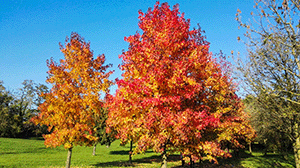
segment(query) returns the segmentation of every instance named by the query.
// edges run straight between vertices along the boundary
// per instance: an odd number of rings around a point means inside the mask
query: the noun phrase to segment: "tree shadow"
[[[218,159],[219,164],[215,164],[208,161],[204,161],[200,163],[199,162],[194,164],[194,168],[244,168],[241,163],[244,160],[248,160],[246,161],[251,162],[251,167],[268,168],[272,167],[273,168],[282,168],[291,167],[295,167],[294,163],[293,158],[285,159],[283,155],[279,154],[273,154],[258,156],[254,156],[251,154],[247,153],[243,151],[241,151],[237,154],[232,154],[232,157],[228,158]],[[189,163],[188,163],[183,166],[177,166],[172,168],[186,168],[190,167]]]
[[[1,150],[0,155],[4,154],[2,155],[9,154],[15,154],[30,153],[43,153],[48,149],[44,148],[32,148],[34,149],[23,150],[25,151],[20,151],[16,150],[15,152],[9,151],[2,151]]]
[[[228,158],[218,158],[218,164],[216,164],[206,160],[207,161],[203,161],[194,163],[193,167],[196,168],[243,168],[243,166],[241,164],[241,160],[245,159],[246,158],[253,157],[252,155],[244,152],[245,151],[240,151],[240,152],[236,154],[232,154],[232,157]],[[177,166],[171,168],[187,168],[191,167],[189,161],[188,162],[183,165],[185,166]]]
[[[243,160],[247,160],[247,162],[251,162],[251,167],[270,168],[270,167],[275,168],[294,167],[295,165],[292,156],[287,159],[282,156],[284,155],[278,154],[270,154],[263,156],[264,155],[259,156],[255,156],[244,151],[240,151],[240,152],[236,154],[232,154],[232,157],[228,158],[219,158],[218,160],[219,164],[215,164],[208,161],[196,162],[193,167],[196,168],[245,168],[241,165]],[[134,159],[131,165],[126,161],[120,161],[106,162],[98,163],[91,166],[100,167],[136,167],[141,166],[138,164],[142,164],[161,163],[163,158],[159,155],[152,155],[152,156],[139,159]],[[175,162],[180,161],[180,155],[169,155],[168,158],[168,162]],[[119,155],[128,155],[128,151],[124,150],[120,151],[112,151],[111,154]],[[173,166],[172,168],[190,168],[189,160],[184,166]],[[150,154],[155,152],[149,151]]]
[[[23,138],[25,139],[34,140],[42,141],[46,140],[42,137],[30,137],[28,138]]]
[[[110,151],[109,154],[114,155],[129,155],[129,150],[119,150],[115,151]],[[147,151],[144,153],[155,153],[152,151]]]
[[[142,159],[134,159],[132,162],[132,164],[129,164],[128,161],[122,161],[106,162],[98,163],[91,166],[100,167],[114,167],[112,166],[121,167],[134,167],[138,165],[139,164],[146,163],[150,163],[150,164],[154,162],[158,163],[162,162],[162,157],[159,155],[153,155],[153,156],[141,158]],[[180,155],[171,155],[169,156],[168,157],[168,162],[180,161]],[[128,155],[128,152],[127,153]]]

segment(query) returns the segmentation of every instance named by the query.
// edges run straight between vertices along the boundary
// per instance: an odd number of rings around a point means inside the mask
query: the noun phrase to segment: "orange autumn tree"
[[[118,137],[123,142],[133,141],[136,147],[135,152],[143,152],[151,148],[155,151],[163,154],[163,166],[166,167],[167,152],[181,152],[185,156],[189,155],[196,159],[203,159],[216,160],[216,156],[226,157],[231,155],[221,146],[227,142],[236,146],[240,146],[239,139],[247,141],[253,137],[254,133],[249,125],[242,109],[242,105],[236,106],[241,103],[239,99],[235,94],[236,90],[229,75],[223,71],[226,67],[216,61],[209,52],[209,44],[205,39],[200,28],[190,30],[190,21],[184,18],[184,13],[180,14],[178,5],[174,6],[172,11],[167,3],[161,3],[157,2],[153,9],[149,8],[146,13],[139,11],[139,26],[143,33],[124,38],[129,44],[129,49],[120,56],[123,62],[120,68],[124,72],[121,79],[117,81],[118,88],[114,96],[110,97],[107,103],[109,110],[109,116],[107,123],[118,132]]]
[[[72,33],[70,39],[66,39],[65,47],[60,43],[60,49],[66,59],[60,59],[60,64],[58,64],[51,59],[46,61],[49,68],[47,81],[47,83],[52,84],[52,88],[50,92],[41,94],[45,97],[45,102],[40,105],[39,109],[41,112],[39,116],[33,119],[36,124],[47,125],[51,134],[44,135],[46,147],[55,147],[63,145],[68,150],[67,165],[66,167],[70,167],[72,148],[77,145],[85,145],[90,146],[98,139],[94,136],[94,130],[95,122],[93,116],[96,115],[101,115],[101,108],[103,105],[103,101],[101,101],[101,93],[107,93],[109,88],[112,83],[108,78],[112,72],[104,72],[112,65],[104,65],[105,57],[103,54],[93,59],[93,53],[90,49],[90,44],[85,42],[83,38],[76,33]]]

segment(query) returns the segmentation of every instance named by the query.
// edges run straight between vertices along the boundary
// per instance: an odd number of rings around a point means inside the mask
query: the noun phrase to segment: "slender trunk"
[[[192,160],[192,156],[189,156],[190,160],[190,168],[193,168],[194,166],[194,161]]]
[[[267,143],[267,139],[264,139],[264,156],[267,156],[267,152],[268,148]]]
[[[130,147],[129,156],[129,164],[132,164],[132,147],[133,143],[131,139],[130,143]]]
[[[180,157],[182,165],[183,168],[185,164],[185,161],[183,157],[182,153],[180,153]]]
[[[72,147],[68,149],[68,154],[66,164],[66,168],[70,168],[71,160],[72,151]]]
[[[300,138],[298,130],[299,130],[298,125],[298,124],[297,122],[294,126],[295,137],[296,139],[293,145],[294,151],[295,160],[296,168],[300,168]]]
[[[96,154],[96,145],[98,144],[95,144],[93,148],[93,156],[97,155]]]
[[[300,137],[297,137],[295,143],[294,141],[294,146],[293,149],[294,147],[294,152],[295,160],[296,168],[300,168]]]
[[[252,154],[252,151],[251,142],[249,142],[249,153]]]
[[[280,151],[282,154],[284,159],[287,160],[288,160],[288,144],[287,146],[282,137],[284,136],[282,135],[280,140],[279,141],[280,147]],[[282,132],[281,134],[283,134]]]
[[[164,149],[162,157],[162,164],[161,168],[167,168],[167,158],[166,151],[166,147],[164,147]]]

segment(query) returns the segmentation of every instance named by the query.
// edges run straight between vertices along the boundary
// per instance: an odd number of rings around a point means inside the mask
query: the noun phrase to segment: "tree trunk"
[[[280,149],[280,153],[282,153],[284,159],[287,160],[288,160],[288,155],[289,153],[288,149],[288,145],[286,145],[286,143],[284,141],[282,137],[284,137],[282,132],[281,134],[281,139],[279,139]]]
[[[66,168],[70,168],[71,160],[72,151],[72,147],[68,149],[68,154],[66,164]]]
[[[96,154],[96,145],[98,144],[95,144],[93,148],[93,156],[97,155]]]
[[[190,168],[193,168],[194,166],[194,161],[192,160],[192,156],[191,155],[189,156],[190,160]]]
[[[298,123],[296,123],[294,127],[295,137],[296,139],[293,145],[294,151],[295,160],[296,168],[300,168],[300,137],[298,132],[299,128],[298,127]]]
[[[182,153],[180,153],[180,157],[182,165],[183,168],[185,164],[185,161],[183,157]]]
[[[300,137],[298,137],[294,143],[294,147],[292,148],[294,148],[294,152],[295,160],[296,168],[300,168]]]
[[[161,168],[167,168],[167,160],[166,149],[164,146],[164,149],[162,157],[162,164]]]
[[[133,143],[131,139],[130,143],[130,147],[129,156],[129,164],[132,164],[132,147]]]
[[[249,153],[252,154],[252,149],[251,144],[253,143],[249,142]]]
[[[267,143],[267,139],[264,139],[264,156],[267,156],[267,152],[268,148]]]

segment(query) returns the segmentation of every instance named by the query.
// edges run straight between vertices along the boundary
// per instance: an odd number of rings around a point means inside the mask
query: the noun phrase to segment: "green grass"
[[[14,139],[10,138],[0,138],[0,167],[64,167],[67,155],[67,150],[62,147],[54,148],[45,148],[43,140]],[[71,167],[122,167],[128,165],[128,156],[129,146],[120,146],[119,141],[115,141],[108,149],[106,146],[102,146],[98,145],[96,151],[96,156],[92,156],[93,147],[85,147],[77,146],[73,148]],[[159,167],[161,159],[160,155],[151,151],[147,151],[145,154],[133,155],[133,161],[135,166],[155,167]],[[179,156],[176,156],[174,160],[179,159]],[[170,165],[175,166],[171,162]]]
[[[54,148],[45,148],[43,140],[14,139],[10,138],[0,138],[0,167],[45,167],[49,168],[60,167],[64,167],[67,155],[67,150],[62,147]],[[129,146],[120,146],[119,141],[115,141],[108,149],[106,146],[97,145],[96,156],[92,156],[93,147],[82,147],[78,146],[74,147],[72,156],[71,167],[123,167],[128,166],[128,156]],[[219,161],[220,165],[215,165],[208,162],[200,163],[202,164],[197,163],[195,167],[208,167],[206,168],[215,167],[245,167],[254,168],[259,167],[263,168],[276,167],[294,167],[294,157],[290,154],[285,160],[281,155],[275,154],[269,154],[266,156],[259,152],[255,152],[251,155],[248,153],[242,153],[239,157],[226,159],[222,159]],[[152,168],[160,167],[161,158],[160,155],[151,151],[147,151],[145,154],[133,155],[133,165],[130,167],[139,167]],[[168,157],[168,167],[180,167],[181,163],[179,155],[173,155]],[[189,167],[187,164],[185,167]]]
[[[268,153],[268,155],[264,156],[264,154],[259,152],[254,152],[250,157],[246,157],[242,159],[241,160],[241,165],[245,166],[243,167],[257,168],[255,167],[264,168],[293,168],[295,167],[294,158],[293,154],[288,154],[285,159],[283,155],[282,155],[274,153]]]

